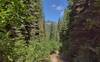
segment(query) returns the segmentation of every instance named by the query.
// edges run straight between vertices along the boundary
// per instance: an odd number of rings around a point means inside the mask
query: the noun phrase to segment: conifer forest
[[[47,16],[44,16],[43,9],[43,0],[4,0],[0,0],[0,62],[100,62],[100,0],[65,0],[68,2],[63,2],[69,5],[64,9],[64,13],[62,17],[61,16],[57,22],[50,21],[52,20],[46,21],[45,18]]]

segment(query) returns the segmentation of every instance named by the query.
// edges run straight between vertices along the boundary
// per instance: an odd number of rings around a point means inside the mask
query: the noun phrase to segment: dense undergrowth
[[[42,28],[41,28],[39,24],[42,20],[44,21],[42,16],[44,15],[42,13],[41,0],[27,0],[29,1],[25,0],[0,0],[0,62],[42,62],[40,61],[46,58],[48,58],[49,54],[52,50],[57,50],[59,48],[60,44],[59,42],[54,40],[50,40],[46,39],[47,40],[39,39],[43,37],[44,36],[40,36],[41,32],[40,34]],[[37,38],[38,36],[38,40],[34,39],[36,35]],[[41,26],[43,24],[42,22]],[[42,34],[44,34],[43,32]]]
[[[49,58],[49,53],[54,50],[58,50],[60,45],[62,45],[57,41],[53,40],[49,41],[51,40],[40,40],[42,41],[34,40],[30,41],[30,43],[27,47],[25,44],[25,41],[21,40],[16,40],[18,41],[14,42],[8,39],[2,39],[4,40],[0,40],[0,55],[2,56],[2,60],[4,60],[6,62],[42,62],[40,61],[46,58]]]

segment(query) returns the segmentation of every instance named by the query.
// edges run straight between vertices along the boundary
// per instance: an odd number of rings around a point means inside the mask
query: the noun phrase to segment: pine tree
[[[98,41],[99,40],[99,36],[96,36],[100,34],[98,31],[99,27],[98,26],[100,25],[95,25],[96,22],[97,24],[99,20],[100,10],[99,12],[100,8],[99,10],[100,4],[99,6],[100,2],[100,1],[96,0],[77,0],[73,1],[75,0],[71,0],[69,1],[73,3],[71,4],[70,8],[71,12],[70,11],[69,20],[69,24],[70,24],[68,28],[69,29],[69,37],[70,41],[69,43],[68,50],[63,52],[67,52],[67,55],[64,53],[65,56],[69,62],[82,62],[80,61],[85,62],[99,62],[98,56],[100,55],[97,55],[96,49],[98,46],[98,44],[100,44]],[[66,43],[62,42],[66,45],[68,44]],[[66,38],[67,36],[68,34],[66,34]],[[67,18],[66,15],[65,17]],[[98,12],[98,16],[97,14]],[[65,32],[67,33],[67,31]],[[66,49],[66,46],[65,47]],[[99,51],[99,48],[98,49]]]

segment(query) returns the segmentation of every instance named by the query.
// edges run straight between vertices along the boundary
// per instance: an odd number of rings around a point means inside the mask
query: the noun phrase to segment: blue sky
[[[63,16],[64,10],[67,6],[67,0],[43,0],[43,11],[45,18],[46,21],[50,20],[48,21],[54,21],[54,22],[58,21],[59,18]]]

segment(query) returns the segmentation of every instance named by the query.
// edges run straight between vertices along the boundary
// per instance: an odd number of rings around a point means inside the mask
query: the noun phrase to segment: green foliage
[[[60,46],[60,43],[58,41],[52,40],[30,40],[28,46],[26,45],[25,41],[22,36],[22,34],[21,34],[19,29],[20,29],[22,25],[26,22],[29,22],[30,23],[34,21],[38,21],[42,18],[41,5],[40,0],[36,1],[38,0],[31,0],[27,1],[23,0],[0,0],[0,60],[2,62],[41,62],[42,59],[44,59],[48,57],[50,52],[53,50],[58,50]],[[14,38],[11,38],[10,39],[9,34],[12,33],[11,29],[12,27],[16,27],[16,30],[12,31],[14,32],[18,31],[18,37]],[[2,58],[4,59],[1,60],[1,58]]]
[[[64,16],[62,26],[62,30],[66,30],[69,29],[70,19],[70,14],[71,10],[70,9],[66,9],[64,13]]]
[[[65,8],[64,15],[64,16],[60,24],[60,33],[59,31],[60,39],[61,43],[62,41],[61,52],[65,54],[65,56],[67,56],[66,53],[67,54],[70,44],[70,37],[71,23],[72,22],[71,18],[72,20],[71,15],[72,10],[71,7],[72,5],[74,0],[67,1],[69,2],[69,6],[66,10]]]
[[[77,0],[68,0],[69,4],[69,5],[73,5],[73,3],[79,1]]]
[[[1,37],[0,44],[0,54],[4,57],[5,61],[6,62],[34,62],[32,61],[37,62],[41,62],[41,60],[47,58],[48,57],[50,52],[54,50],[58,50],[61,45],[58,41],[52,40],[40,40],[42,41],[36,40],[31,40],[29,45],[27,47],[25,41],[22,39],[16,39],[18,40],[14,41],[13,40],[8,38],[7,34],[1,32],[1,36],[0,39]]]
[[[9,34],[7,34],[0,32],[1,36],[0,34],[0,55],[4,57],[5,61],[6,62],[14,62],[12,61],[17,62],[34,62],[32,61],[37,62],[42,62],[40,60],[44,59],[48,57],[50,52],[54,50],[58,50],[61,45],[58,41],[52,40],[40,40],[42,41],[36,40],[31,40],[29,45],[27,47],[25,42],[22,38],[21,40],[20,38],[15,41],[14,41],[7,36]]]
[[[39,40],[41,41],[37,40],[29,40],[29,42],[30,42],[28,46],[26,46],[25,40],[24,40],[20,30],[21,26],[25,24],[25,22],[31,23],[35,21],[39,21],[42,17],[41,6],[41,2],[40,0],[36,1],[38,0],[27,0],[29,1],[23,0],[0,0],[0,60],[2,62],[40,62],[40,60],[47,58],[49,54],[52,50],[58,49],[60,45],[60,43],[54,40]],[[10,38],[9,35],[9,34],[13,32],[15,33],[17,30],[18,38],[16,35],[14,38]],[[12,27],[17,27],[13,30],[12,31]],[[1,60],[1,58],[2,58],[4,59]],[[29,32],[28,34],[30,34]]]
[[[20,17],[21,15],[20,14],[22,14],[25,11],[26,8],[25,5],[21,1],[12,0],[12,2],[11,2],[8,0],[7,2],[6,0],[3,1],[3,0],[0,0],[4,2],[0,2],[2,4],[0,5],[0,19],[1,21],[0,21],[0,25],[3,25],[7,23],[9,24],[10,23],[10,24],[14,24],[18,26],[23,21],[22,18],[24,16]],[[19,13],[21,13],[19,14]]]
[[[20,40],[16,42],[15,41],[15,45],[11,43],[14,43],[10,41],[7,42],[7,39],[5,42],[4,39],[2,43],[2,41],[0,41],[0,45],[1,49],[0,47],[0,52],[3,51],[3,53],[2,54],[9,59],[8,60],[8,61],[13,62],[13,61],[18,62],[24,62],[22,61],[27,62],[34,62],[32,61],[37,62],[41,62],[39,61],[48,57],[50,52],[54,50],[58,50],[60,45],[60,43],[56,41],[52,40],[53,41],[44,40],[40,42],[36,41],[29,41],[31,42],[29,46],[27,46],[29,47],[25,46],[25,44],[23,40]],[[4,45],[6,46],[3,46]]]

